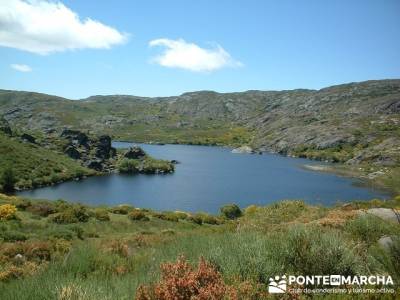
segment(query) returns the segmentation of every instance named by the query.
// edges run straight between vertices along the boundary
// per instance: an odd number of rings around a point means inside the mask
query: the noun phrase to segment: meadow
[[[267,206],[250,206],[242,210],[233,204],[223,207],[219,216],[202,213],[190,214],[183,212],[157,212],[125,205],[114,207],[92,207],[60,201],[32,200],[1,194],[0,217],[0,235],[2,240],[0,248],[0,299],[275,299],[267,293],[268,278],[280,274],[306,275],[323,274],[360,275],[377,274],[391,275],[395,283],[394,290],[399,293],[400,267],[400,225],[363,212],[373,207],[400,208],[400,198],[384,201],[355,202],[330,208],[308,205],[299,200],[283,201]],[[390,236],[392,241],[389,247],[384,247],[377,241],[384,236]],[[289,294],[284,294],[287,299],[304,299],[309,297]],[[360,295],[360,299],[365,299],[366,295]],[[386,297],[392,300],[393,294]]]

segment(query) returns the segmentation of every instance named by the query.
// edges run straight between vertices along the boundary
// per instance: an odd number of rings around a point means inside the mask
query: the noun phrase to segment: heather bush
[[[175,263],[165,263],[160,266],[161,270],[161,278],[160,282],[154,285],[146,286],[140,286],[136,293],[136,300],[159,300],[182,299],[193,299],[204,300],[208,299],[219,300],[225,299],[234,289],[224,283],[221,274],[217,271],[213,265],[201,258],[196,268],[194,268],[188,263],[184,257],[179,257]]]

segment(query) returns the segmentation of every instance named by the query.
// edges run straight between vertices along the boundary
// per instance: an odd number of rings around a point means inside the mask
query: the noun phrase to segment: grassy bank
[[[361,212],[372,207],[400,208],[400,199],[354,203],[341,207],[327,208],[307,205],[300,201],[284,201],[264,207],[251,206],[241,211],[234,206],[225,207],[221,216],[214,216],[203,213],[189,214],[182,212],[158,212],[126,206],[110,207],[91,207],[59,201],[53,202],[24,199],[1,195],[0,217],[0,231],[2,239],[0,250],[0,299],[135,299],[148,299],[169,287],[170,282],[163,277],[174,278],[174,269],[189,276],[207,276],[213,283],[212,288],[208,284],[203,292],[219,293],[215,299],[268,299],[267,288],[269,277],[279,274],[334,274],[349,275],[390,274],[396,284],[395,288],[399,293],[400,272],[400,228],[398,224]],[[394,243],[386,250],[377,241],[383,236],[390,236]],[[196,267],[202,256],[207,263],[198,265],[204,272],[196,271]],[[183,281],[187,288],[192,283]]]
[[[12,169],[16,180],[15,187],[22,189],[31,188],[69,180],[75,178],[79,178],[86,176],[94,175],[96,172],[82,166],[74,160],[64,155],[63,153],[47,149],[36,144],[23,142],[16,138],[9,137],[0,132],[0,172],[8,168]]]

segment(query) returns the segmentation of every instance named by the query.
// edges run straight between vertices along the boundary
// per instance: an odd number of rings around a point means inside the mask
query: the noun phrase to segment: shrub
[[[28,209],[28,211],[32,212],[32,213],[43,217],[47,217],[48,215],[53,214],[57,212],[54,204],[53,203],[45,202],[34,202]]]
[[[134,207],[127,205],[121,205],[113,208],[111,208],[111,212],[115,214],[120,214],[125,215],[127,214],[134,209]]]
[[[77,217],[75,215],[73,210],[71,209],[67,210],[62,212],[63,213],[58,213],[51,216],[50,219],[53,222],[59,224],[64,224],[77,223],[78,221]]]
[[[47,232],[48,236],[54,238],[67,240],[69,241],[73,239],[77,235],[71,230],[69,230],[65,228],[56,228],[58,229],[54,229]]]
[[[130,159],[124,158],[118,163],[117,167],[119,172],[124,173],[135,173],[139,172],[139,169],[140,161],[135,159]]]
[[[15,205],[9,204],[2,204],[4,205],[0,205],[0,221],[2,221],[14,219],[16,218],[16,214],[17,210]]]
[[[24,241],[28,239],[28,238],[24,233],[17,231],[9,230],[0,233],[0,236],[4,241],[9,242]]]
[[[137,291],[135,300],[150,300],[155,299],[159,300],[178,299],[208,299],[219,300],[226,299],[229,294],[233,289],[225,284],[220,273],[208,262],[201,257],[196,270],[189,264],[184,257],[179,257],[176,263],[166,263],[161,265],[161,279],[159,283],[149,286],[140,286]]]
[[[88,221],[90,216],[87,210],[84,206],[80,205],[76,205],[52,216],[51,215],[51,220],[56,223],[61,224],[67,224],[81,222],[86,222]]]
[[[184,220],[187,219],[188,215],[187,213],[179,211],[175,211],[174,214],[178,217],[176,218]]]
[[[49,261],[51,257],[53,250],[53,245],[48,241],[24,241],[22,242],[20,241],[15,243],[10,244],[6,244],[2,249],[1,254],[10,259],[15,259],[15,256],[19,254],[22,255],[24,260],[27,260],[39,262],[44,260]]]
[[[202,222],[206,224],[217,225],[221,223],[219,219],[213,216],[206,214],[205,213],[202,217]]]
[[[391,236],[391,242],[385,248],[380,245],[374,245],[369,248],[368,253],[370,255],[382,266],[383,266],[383,270],[392,276],[394,282],[397,283],[400,281],[400,236]]]
[[[110,241],[109,241],[106,247],[108,251],[114,254],[116,254],[122,257],[128,257],[130,254],[130,250],[128,245],[125,241],[121,240],[112,240]]]
[[[78,205],[73,208],[74,214],[80,223],[81,222],[87,222],[89,219],[89,215],[87,209],[82,205]]]
[[[174,166],[170,161],[164,160],[159,160],[148,157],[143,161],[142,167],[142,171],[145,173],[151,174],[156,173],[169,173],[173,172],[175,167]]]
[[[193,215],[192,215],[188,217],[188,220],[196,224],[201,225],[203,222],[203,217],[202,219],[201,215],[197,214]]]
[[[379,238],[385,235],[400,233],[400,231],[396,225],[383,220],[377,216],[369,215],[364,215],[357,218],[346,223],[344,230],[350,233],[356,238],[360,239],[368,244],[372,244],[376,242]]]
[[[83,239],[84,231],[82,227],[78,225],[70,225],[66,228],[69,230],[73,231],[79,239]]]
[[[4,192],[10,193],[8,192],[13,192],[15,188],[15,185],[17,181],[16,177],[15,177],[13,169],[8,167],[4,169],[2,174],[0,182],[2,186]]]
[[[283,264],[286,265],[286,269],[301,274],[308,275],[317,274],[326,275],[331,274],[354,275],[364,271],[360,269],[363,265],[359,259],[353,251],[355,246],[352,242],[345,239],[336,230],[325,231],[319,227],[309,227],[296,225],[290,228],[286,234],[286,241],[281,241],[283,248],[279,251],[283,260]]]
[[[242,216],[242,212],[239,207],[235,204],[231,204],[223,206],[221,209],[220,209],[223,216],[229,219],[235,219],[241,216]]]
[[[18,210],[25,210],[29,207],[31,206],[31,201],[26,199],[20,198],[15,197],[15,199],[13,199],[12,203],[16,206]]]
[[[156,212],[157,213],[153,213],[153,217],[154,217],[158,218],[162,220],[169,221],[177,222],[179,221],[179,217],[173,212],[164,212],[160,213]]]
[[[95,213],[95,218],[100,221],[110,221],[110,218],[107,210],[105,209],[96,209],[94,215]]]
[[[129,219],[133,220],[134,221],[138,220],[143,221],[148,221],[149,219],[145,214],[145,213],[139,210],[132,210],[128,215]]]
[[[256,205],[252,205],[248,206],[245,210],[245,215],[253,215],[257,212],[258,208]]]

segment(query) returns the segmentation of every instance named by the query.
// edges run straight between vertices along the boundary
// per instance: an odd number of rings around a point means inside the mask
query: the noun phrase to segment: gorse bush
[[[151,214],[153,215],[152,216],[159,219],[167,221],[178,222],[180,218],[180,214],[177,214],[173,212],[164,212],[158,213],[160,212],[155,212]]]
[[[16,206],[11,204],[2,204],[4,205],[0,205],[0,221],[4,221],[14,219],[16,218],[16,214],[17,210]]]
[[[51,216],[51,220],[56,223],[61,224],[67,224],[81,222],[86,222],[89,220],[90,216],[88,211],[87,208],[81,205],[75,205],[65,209],[64,211],[58,213]]]

